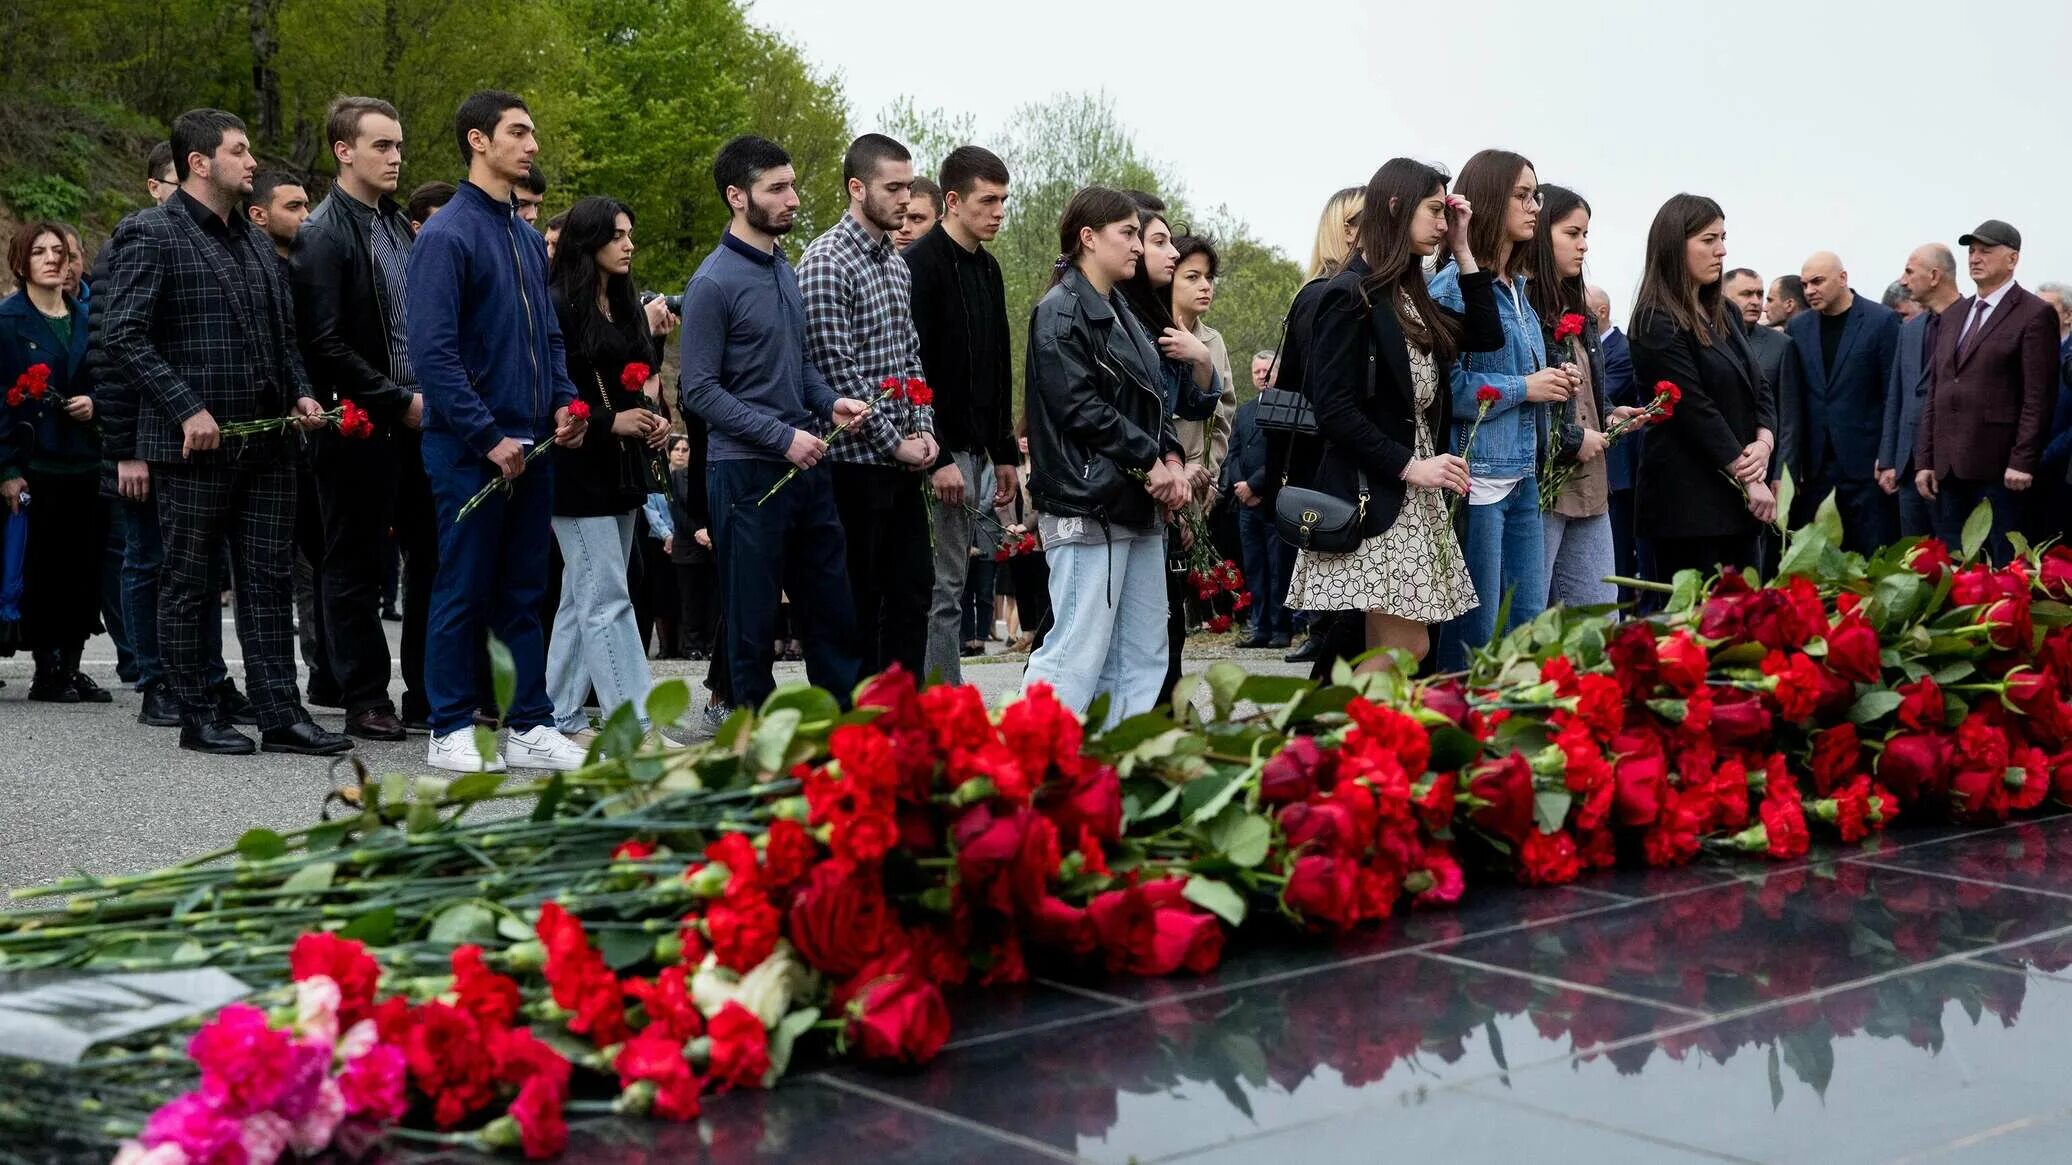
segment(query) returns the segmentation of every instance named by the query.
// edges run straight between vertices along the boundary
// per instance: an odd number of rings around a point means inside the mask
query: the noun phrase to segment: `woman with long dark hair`
[[[1543,205],[1531,161],[1507,150],[1482,150],[1463,167],[1454,189],[1481,210],[1466,242],[1481,268],[1490,273],[1506,340],[1498,349],[1461,356],[1450,375],[1456,449],[1468,462],[1472,473],[1464,551],[1480,602],[1449,635],[1439,664],[1449,669],[1465,665],[1467,653],[1535,617],[1545,608],[1547,593],[1536,471],[1548,441],[1549,405],[1568,402],[1581,382],[1580,372],[1571,361],[1550,366],[1539,321],[1527,295],[1532,244]],[[1462,270],[1443,255],[1431,283],[1434,300],[1454,310],[1465,309],[1458,283]],[[1477,396],[1486,385],[1499,393],[1478,428],[1472,426],[1482,407]],[[1507,624],[1499,628],[1495,620],[1508,602]],[[1465,447],[1473,430],[1474,448]]]
[[[1029,661],[1026,683],[1050,683],[1060,701],[1082,714],[1102,692],[1110,696],[1108,724],[1155,706],[1167,664],[1164,518],[1188,500],[1188,481],[1160,383],[1158,351],[1118,292],[1144,255],[1137,202],[1118,190],[1088,186],[1068,201],[1060,225],[1060,253],[1052,285],[1031,314],[1025,372],[1031,460],[1031,496],[1049,565],[1053,628]]]
[[[644,729],[650,727],[644,707],[652,679],[629,588],[628,572],[638,512],[648,497],[647,450],[661,448],[668,438],[667,418],[648,408],[642,391],[653,374],[650,332],[631,280],[633,214],[626,206],[610,198],[588,197],[570,208],[551,269],[550,290],[561,324],[570,379],[606,437],[558,451],[552,525],[565,564],[546,668],[557,729],[568,735],[586,728],[585,694],[594,687],[605,714],[630,701]]]
[[[1760,526],[1775,518],[1776,501],[1764,480],[1774,445],[1774,419],[1760,373],[1740,327],[1730,320],[1722,293],[1726,232],[1723,210],[1712,199],[1679,193],[1663,204],[1649,230],[1644,271],[1632,314],[1629,334],[1636,380],[1648,396],[1660,382],[1673,382],[1682,393],[1673,418],[1651,431],[1642,454],[1638,491],[1639,533],[1653,540],[1657,574],[1665,581],[1686,568],[1709,575],[1722,566],[1749,567],[1755,563]]]
[[[1539,189],[1543,203],[1531,252],[1527,295],[1540,324],[1549,362],[1574,366],[1583,381],[1570,401],[1553,406],[1548,462],[1574,462],[1578,468],[1558,499],[1541,498],[1544,572],[1548,580],[1548,602],[1553,605],[1596,605],[1617,603],[1617,585],[1603,581],[1615,572],[1605,430],[1616,415],[1607,409],[1604,362],[1597,324],[1589,309],[1583,273],[1592,212],[1587,200],[1565,187],[1544,184]]]
[[[1476,607],[1477,593],[1447,515],[1447,494],[1465,495],[1470,487],[1468,463],[1449,450],[1451,433],[1449,373],[1462,353],[1495,350],[1506,342],[1491,283],[1468,243],[1477,220],[1469,200],[1448,193],[1444,171],[1401,157],[1384,164],[1370,180],[1360,220],[1357,252],[1329,283],[1316,311],[1306,384],[1325,443],[1315,488],[1359,504],[1361,542],[1352,552],[1333,554],[1299,550],[1288,602],[1297,609],[1365,612],[1367,646],[1401,650],[1421,661],[1429,648],[1428,625],[1456,618]],[[1424,277],[1424,260],[1445,246],[1459,265],[1455,282],[1466,310],[1458,313],[1435,301]],[[1363,667],[1387,666],[1380,658]]]
[[[21,627],[36,664],[28,699],[49,702],[110,702],[113,697],[79,669],[84,644],[101,630],[100,603],[106,510],[99,497],[100,448],[87,368],[87,310],[65,287],[73,257],[65,227],[54,222],[30,222],[17,229],[7,249],[8,267],[21,288],[0,304],[0,442],[0,499],[10,512],[28,507]]]

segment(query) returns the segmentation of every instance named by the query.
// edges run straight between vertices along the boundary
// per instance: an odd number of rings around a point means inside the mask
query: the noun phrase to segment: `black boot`
[[[83,646],[65,652],[63,662],[70,684],[83,703],[112,703],[112,695],[80,670],[80,663],[83,652]]]
[[[256,753],[257,747],[253,741],[226,722],[208,714],[184,713],[181,718],[180,748],[187,750],[216,755],[250,755]]]
[[[226,677],[215,690],[217,709],[221,719],[229,724],[238,725],[256,726],[258,721],[250,700],[238,688],[234,681]]]
[[[55,650],[38,650],[33,653],[35,665],[31,686],[27,697],[30,701],[58,703],[79,703],[81,697],[71,684],[69,671],[64,668],[61,653]]]
[[[153,727],[178,727],[181,723],[179,705],[165,681],[157,680],[146,686],[142,693],[142,705],[136,719],[141,724]]]

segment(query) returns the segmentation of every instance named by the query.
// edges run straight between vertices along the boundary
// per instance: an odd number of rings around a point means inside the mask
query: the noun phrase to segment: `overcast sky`
[[[1954,240],[1985,218],[2004,218],[2024,233],[2020,282],[2072,281],[2072,5],[2063,0],[1694,3],[1687,0],[1481,0],[1459,5],[1350,0],[1054,0],[1008,5],[857,4],[852,0],[756,0],[751,17],[791,35],[821,67],[839,72],[861,130],[895,97],[972,113],[987,134],[1021,104],[1061,92],[1106,92],[1143,151],[1182,177],[1193,205],[1227,204],[1269,242],[1304,260],[1324,197],[1401,153],[1457,169],[1479,147],[1512,148],[1535,161],[1540,180],[1576,188],[1594,207],[1590,278],[1607,289],[1621,318],[1636,286],[1645,231],[1664,198],[1683,189],[1715,197],[1727,212],[1729,266],[1752,266],[1772,278],[1821,248],[1839,252],[1856,288],[1878,296],[1917,243]]]

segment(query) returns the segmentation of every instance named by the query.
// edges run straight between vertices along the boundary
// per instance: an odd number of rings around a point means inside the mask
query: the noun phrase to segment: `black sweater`
[[[934,394],[935,431],[942,453],[936,467],[949,464],[952,451],[986,453],[996,465],[1016,465],[1020,454],[1013,436],[1011,354],[1002,275],[998,261],[982,247],[968,253],[939,224],[901,253],[911,273],[911,313],[918,336],[925,378]]]
[[[580,400],[589,405],[590,415],[584,444],[541,455],[556,459],[552,512],[561,517],[613,516],[629,513],[644,504],[645,494],[638,484],[626,482],[626,467],[634,453],[645,451],[643,442],[611,433],[612,420],[619,411],[650,406],[640,392],[623,389],[619,379],[627,364],[649,362],[653,355],[643,313],[636,312],[632,326],[598,326],[591,344],[584,343],[581,316],[556,292],[553,298],[566,344],[568,373]],[[595,305],[585,305],[594,314]]]

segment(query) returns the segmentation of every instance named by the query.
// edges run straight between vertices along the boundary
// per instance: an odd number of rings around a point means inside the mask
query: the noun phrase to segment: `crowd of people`
[[[892,667],[951,683],[992,627],[991,591],[1012,592],[1031,652],[1025,678],[1115,722],[1171,695],[1191,627],[1245,619],[1244,647],[1331,666],[1384,646],[1442,670],[1549,606],[1620,603],[1619,579],[1774,565],[1779,494],[1837,499],[1851,550],[1930,533],[1954,542],[1979,502],[1991,502],[1993,553],[2062,534],[2072,438],[2072,290],[2017,284],[2020,232],[1994,219],[1963,235],[1970,296],[1948,245],[1923,244],[1874,303],[1826,251],[1775,280],[1727,263],[1726,214],[1710,198],[1677,194],[1654,217],[1628,329],[1586,275],[1591,205],[1507,150],[1477,152],[1457,174],[1401,157],[1331,198],[1277,347],[1252,353],[1244,405],[1213,312],[1220,256],[1150,192],[1085,187],[1063,209],[1055,274],[1015,352],[994,240],[1007,216],[1013,178],[997,154],[965,144],[920,176],[906,147],[881,133],[856,138],[842,162],[847,212],[791,261],[785,245],[800,203],[792,161],[777,142],[742,135],[718,150],[712,179],[731,221],[679,297],[638,290],[634,211],[598,193],[539,224],[546,188],[531,113],[516,94],[485,90],[461,103],[451,130],[465,178],[399,195],[405,129],[387,101],[340,97],[325,119],[335,179],[314,203],[305,177],[259,167],[242,122],[220,109],[184,113],[146,164],[153,207],[125,218],[88,266],[79,232],[58,222],[25,222],[7,249],[18,291],[0,304],[0,494],[22,586],[10,632],[35,658],[32,701],[111,702],[80,664],[85,642],[106,627],[147,722],[199,752],[333,754],[426,731],[428,764],[453,771],[578,767],[594,714],[625,706],[658,742],[768,698],[777,655],[797,652],[811,680],[845,700],[860,679]],[[707,705],[678,725],[649,722],[650,653],[709,659]],[[1200,583],[1205,538],[1235,551],[1249,592],[1233,601]],[[221,594],[232,591],[245,688],[224,667]],[[491,637],[508,652],[513,689],[498,701],[487,656]],[[400,618],[402,693],[395,701],[385,617]],[[343,710],[343,734],[316,725],[309,704]]]

